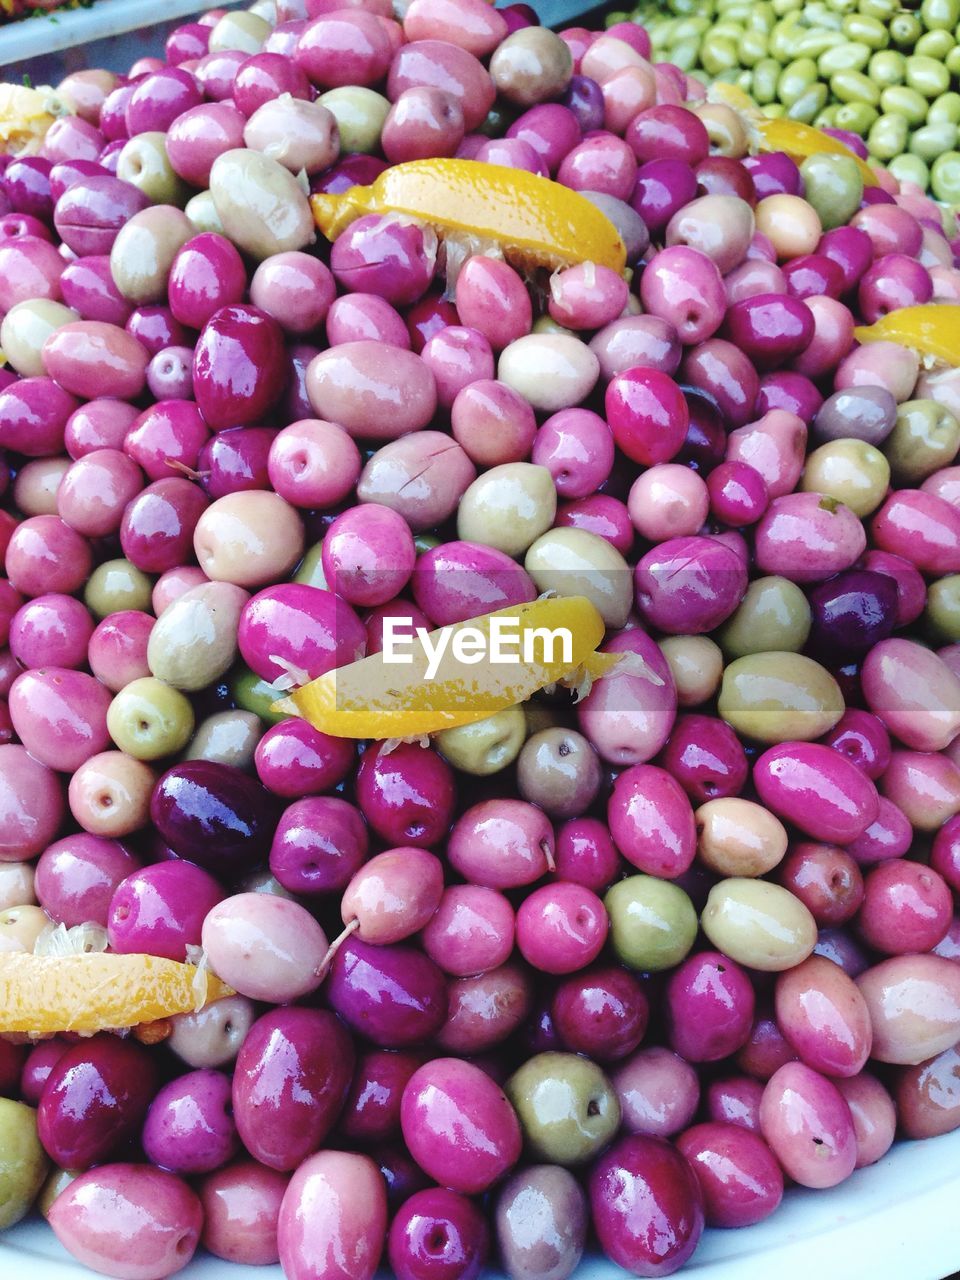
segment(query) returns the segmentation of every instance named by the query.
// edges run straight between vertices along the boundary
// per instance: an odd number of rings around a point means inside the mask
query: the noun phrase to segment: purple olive
[[[448,1002],[446,980],[440,969],[421,950],[406,946],[378,946],[365,943],[353,937],[340,947],[332,962],[326,988],[328,1002],[353,1029],[383,1048],[402,1048],[427,1041],[434,1037],[445,1021]]]
[[[236,874],[266,859],[278,815],[275,798],[263,787],[237,768],[211,761],[191,760],[172,767],[158,780],[151,799],[151,818],[161,836],[176,853],[210,870]]]
[[[281,328],[272,317],[252,306],[232,305],[216,311],[202,329],[195,349],[193,375],[195,398],[207,424],[213,431],[254,423],[263,418],[280,397],[286,381],[287,364]]]

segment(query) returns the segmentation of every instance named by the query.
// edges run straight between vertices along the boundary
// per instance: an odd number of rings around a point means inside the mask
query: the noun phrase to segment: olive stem
[[[333,959],[342,945],[360,926],[359,918],[355,917],[346,924],[346,925],[340,934],[330,943],[317,972],[321,981],[325,979]]]

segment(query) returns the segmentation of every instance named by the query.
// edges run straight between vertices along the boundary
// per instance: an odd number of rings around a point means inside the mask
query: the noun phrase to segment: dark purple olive
[[[273,1169],[285,1171],[295,1169],[306,1157],[318,1149],[336,1121],[346,1097],[354,1068],[354,1051],[351,1037],[338,1019],[328,1011],[283,1006],[267,1013],[254,1023],[240,1048],[233,1079],[233,1113],[242,1142],[253,1157]]]
[[[817,414],[823,403],[823,397],[812,381],[804,375],[790,370],[778,370],[765,374],[759,381],[754,417],[762,416],[772,409],[781,409],[801,417],[804,422],[810,422]]]
[[[693,200],[697,193],[697,180],[690,166],[679,160],[667,158],[651,160],[641,166],[637,174],[636,186],[630,200],[632,207],[640,214],[652,236],[659,237],[672,217],[679,209]]]
[[[897,620],[897,588],[895,580],[888,575],[868,570],[851,569],[815,586],[809,596],[812,613],[811,647],[824,654],[863,654],[893,633]]]
[[[152,1056],[140,1044],[105,1033],[71,1046],[52,1068],[40,1099],[37,1118],[40,1141],[55,1164],[64,1169],[83,1170],[112,1158],[138,1133],[156,1089],[156,1074]]]
[[[601,1062],[617,1061],[633,1052],[643,1039],[649,1018],[649,1004],[639,981],[628,971],[610,966],[595,968],[571,975],[558,985],[551,1010],[557,1033],[565,1047],[573,1052],[584,1054]]]
[[[198,466],[205,489],[213,500],[235,492],[270,488],[267,464],[270,447],[277,433],[276,429],[264,427],[239,427],[217,433],[207,441],[200,453]]]
[[[430,1181],[403,1146],[378,1147],[375,1157],[386,1186],[389,1209],[394,1212],[415,1193],[431,1185]]]
[[[353,937],[341,946],[332,963],[326,989],[329,1004],[357,1032],[381,1047],[401,1048],[429,1041],[445,1022],[448,1004],[446,981],[440,969],[420,950],[404,946],[378,946],[365,943]]]
[[[201,331],[195,350],[193,376],[195,399],[209,427],[214,431],[258,422],[276,402],[284,389],[287,372],[287,361],[281,328],[273,318],[252,306],[235,305],[222,308],[214,314]]]
[[[804,351],[811,341],[814,333],[814,320],[812,312],[801,300],[778,294],[759,294],[734,303],[727,311],[722,334],[745,352],[758,368],[768,369],[779,365]]]
[[[489,1250],[489,1232],[483,1213],[477,1204],[466,1196],[444,1188],[423,1189],[405,1202],[393,1218],[388,1238],[388,1254],[391,1268],[398,1280],[476,1280],[483,1269]]]
[[[74,183],[57,201],[54,211],[54,222],[61,239],[79,256],[109,254],[119,230],[136,214],[149,205],[149,198],[136,187],[113,176],[107,175],[82,179]]]
[[[212,871],[229,874],[249,868],[266,859],[278,817],[276,800],[267,789],[239,769],[212,761],[192,760],[174,766],[161,776],[151,797],[151,818],[160,835],[177,854]]]
[[[380,1049],[369,1049],[359,1057],[350,1088],[339,1122],[338,1131],[351,1142],[378,1143],[400,1139],[400,1106],[402,1094],[407,1082],[424,1060],[419,1054]]]
[[[726,435],[721,414],[715,403],[697,389],[684,387],[684,395],[689,413],[689,421],[685,441],[673,461],[688,466],[705,476],[724,460],[726,448]]]
[[[715,799],[739,795],[745,785],[749,772],[747,757],[737,736],[727,723],[713,716],[687,714],[678,717],[660,759],[660,764],[670,772],[697,805]]]

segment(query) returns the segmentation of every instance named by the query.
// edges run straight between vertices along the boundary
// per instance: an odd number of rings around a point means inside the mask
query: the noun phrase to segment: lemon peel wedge
[[[114,954],[95,952],[68,955],[0,954],[0,1033],[25,1033],[35,1035],[71,1031],[90,1035],[99,1031],[125,1029],[162,1020],[178,1013],[195,1012],[214,1001],[233,994],[233,990],[204,968],[146,954]]]
[[[600,613],[586,597],[550,597],[490,613],[428,633],[425,643],[415,638],[409,646],[410,663],[386,660],[382,652],[333,670],[305,685],[273,705],[273,711],[301,716],[323,732],[353,739],[410,739],[478,721],[525,700],[545,686],[574,676],[576,684],[605,675],[616,665],[622,655],[597,652],[606,630]],[[488,653],[493,629],[506,624],[517,637],[518,660],[466,662],[456,658],[457,636],[469,628],[486,638]],[[567,632],[571,640],[565,653],[562,636],[550,647],[543,638],[545,633]],[[431,677],[429,656],[443,643],[443,655]]]
[[[488,245],[522,267],[558,268],[590,261],[622,273],[626,264],[626,249],[613,223],[586,197],[554,181],[523,170],[469,160],[440,158],[402,163],[386,169],[371,185],[354,187],[340,194],[316,194],[310,199],[317,227],[330,240],[335,240],[350,223],[364,215],[393,213],[411,218],[432,229],[447,246],[464,240],[477,251]]]
[[[879,186],[876,175],[869,165],[843,142],[809,125],[785,118],[750,117],[746,121],[749,132],[756,136],[758,149],[767,152],[783,152],[796,159],[804,159],[818,154],[842,155],[855,160],[865,186]]]
[[[931,356],[951,366],[960,366],[960,303],[930,303],[902,308],[887,314],[869,326],[862,326],[854,328],[854,337],[861,343],[888,341],[908,347],[926,356]]]

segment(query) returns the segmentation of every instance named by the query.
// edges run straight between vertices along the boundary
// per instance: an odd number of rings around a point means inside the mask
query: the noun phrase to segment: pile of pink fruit
[[[32,155],[5,156],[0,181],[0,438],[4,507],[0,514],[0,958],[77,946],[205,965],[236,993],[151,1024],[82,1035],[46,1025],[0,1038],[0,1227],[38,1207],[70,1254],[93,1270],[130,1280],[161,1280],[203,1250],[238,1264],[281,1263],[288,1280],[370,1280],[381,1263],[402,1280],[474,1280],[489,1266],[517,1280],[563,1280],[596,1248],[637,1276],[670,1275],[692,1256],[704,1228],[753,1225],[776,1211],[788,1184],[829,1189],[884,1156],[896,1137],[929,1138],[960,1126],[960,375],[919,342],[856,342],[853,329],[907,308],[960,301],[957,230],[933,201],[839,148],[799,158],[755,151],[751,122],[670,64],[654,64],[641,26],[547,31],[523,3],[498,11],[478,0],[376,0],[258,0],[251,11],[209,12],[122,75],[84,70],[57,86],[69,106]],[[604,650],[631,655],[578,699],[562,686],[425,740],[353,741],[272,709],[284,690],[381,650],[388,620],[435,629],[546,594],[587,597],[604,619]],[[551,271],[484,238],[490,191],[512,169],[552,180],[530,218],[548,238],[575,191],[600,208],[622,239],[627,269],[569,259]],[[390,166],[443,157],[479,162],[457,235],[387,210],[357,216],[331,244],[317,231],[309,198],[371,185]],[[940,309],[935,346],[957,350],[957,320]]]

